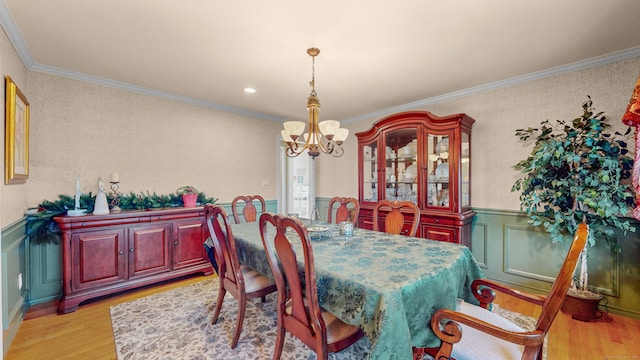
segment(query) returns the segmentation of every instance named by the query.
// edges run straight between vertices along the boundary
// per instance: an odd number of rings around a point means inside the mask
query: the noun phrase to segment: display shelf
[[[471,128],[475,120],[464,114],[456,114],[440,117],[425,111],[414,111],[390,115],[376,122],[369,130],[357,133],[359,157],[358,173],[359,181],[359,197],[361,209],[361,226],[369,228],[375,220],[371,218],[373,206],[379,199],[396,200],[408,200],[416,203],[421,210],[420,226],[418,236],[428,237],[437,234],[449,234],[446,238],[438,235],[436,239],[471,245],[471,222],[475,214],[471,208],[471,181],[470,177],[471,159]]]

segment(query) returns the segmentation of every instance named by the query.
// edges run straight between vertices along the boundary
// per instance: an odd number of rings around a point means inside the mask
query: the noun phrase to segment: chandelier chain
[[[312,96],[316,96],[317,95],[315,89],[315,55],[312,55],[312,79],[310,83],[310,84],[312,88],[311,94]]]

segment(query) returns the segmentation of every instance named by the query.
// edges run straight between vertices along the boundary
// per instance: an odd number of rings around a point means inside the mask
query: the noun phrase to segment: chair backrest
[[[283,325],[285,329],[298,338],[308,346],[318,352],[327,353],[327,335],[326,326],[321,314],[317,292],[316,277],[312,247],[308,233],[302,222],[297,219],[269,213],[265,213],[260,216],[259,224],[262,240],[275,281],[278,292],[278,312],[284,317]],[[294,243],[299,242],[303,251],[304,263],[304,279],[301,278]],[[268,235],[267,223],[275,226],[275,234]],[[298,235],[287,238],[287,228],[291,229]],[[318,347],[324,347],[324,351]],[[290,307],[290,311],[285,310]]]
[[[416,236],[418,226],[420,219],[420,211],[418,207],[415,203],[408,201],[398,201],[380,200],[375,204],[373,211],[373,231],[379,231],[380,216],[380,210],[390,209],[384,219],[384,232],[392,234],[401,234],[403,227],[405,224],[405,217],[402,212],[410,212],[413,218],[410,230],[405,234],[409,236]]]
[[[249,195],[247,196],[238,196],[233,199],[231,204],[232,208],[232,212],[234,217],[234,221],[238,224],[241,222],[240,217],[238,210],[238,202],[244,202],[244,206],[242,210],[243,217],[245,222],[255,222],[257,219],[257,210],[253,202],[255,200],[259,201],[261,205],[261,213],[264,213],[266,209],[265,201],[264,198],[259,195]]]
[[[339,223],[345,221],[351,221],[354,226],[357,226],[357,223],[360,209],[358,200],[354,198],[342,197],[333,197],[329,202],[328,211],[327,222],[332,223],[333,208],[335,204],[339,204],[339,206],[335,212],[335,223]],[[353,205],[350,207],[347,205]]]
[[[559,310],[565,298],[572,281],[578,260],[586,244],[589,234],[589,226],[583,223],[579,225],[571,246],[562,266],[542,307],[542,310],[537,322],[536,328],[546,333],[549,329]]]
[[[237,254],[235,242],[226,212],[222,206],[206,204],[204,208],[205,212],[205,220],[212,240],[214,245],[218,267],[218,276],[223,280],[225,287],[229,286],[233,286],[242,292],[245,292],[244,286],[245,284]]]

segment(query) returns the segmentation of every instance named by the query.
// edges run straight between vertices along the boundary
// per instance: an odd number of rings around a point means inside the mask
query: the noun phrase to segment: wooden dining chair
[[[335,212],[335,223],[339,223],[345,221],[351,221],[355,228],[357,225],[359,213],[360,208],[358,200],[354,198],[344,197],[334,197],[329,200],[327,222],[332,223],[333,208],[335,205],[339,205]]]
[[[265,213],[266,209],[265,201],[263,197],[259,195],[250,195],[246,196],[238,196],[233,199],[231,204],[234,220],[236,224],[241,223],[240,215],[238,211],[238,206],[243,206],[242,210],[242,214],[244,218],[244,222],[255,222],[257,219],[257,210],[253,202],[255,201],[259,201],[261,205],[261,213]]]
[[[515,290],[490,280],[480,279],[473,281],[471,285],[474,294],[481,306],[477,306],[464,302],[454,311],[446,309],[437,310],[431,319],[431,328],[443,342],[435,355],[435,359],[447,359],[451,357],[458,360],[513,359],[532,360],[536,359],[541,360],[544,339],[558,312],[566,296],[580,255],[587,241],[589,230],[587,224],[580,224],[568,253],[547,297]],[[542,310],[533,331],[525,331],[516,325],[488,310],[495,297],[495,290],[541,306]],[[424,349],[414,349],[414,360],[418,355]]]
[[[379,231],[380,218],[378,217],[381,215],[380,210],[385,210],[389,209],[389,211],[384,218],[384,232],[391,234],[401,234],[415,237],[420,219],[420,210],[415,203],[408,201],[398,201],[380,200],[375,205],[373,211],[373,231]],[[405,215],[402,213],[410,212],[413,218],[409,230],[403,233],[403,228],[405,224]]]
[[[341,351],[354,343],[365,334],[357,327],[344,322],[331,313],[320,308],[317,291],[316,277],[312,247],[308,233],[301,221],[297,219],[269,213],[260,215],[259,225],[262,241],[278,290],[278,296],[277,307],[278,319],[275,350],[272,359],[279,360],[282,354],[285,337],[287,331],[315,351],[318,359],[323,360],[328,359],[328,354]],[[294,242],[300,242],[303,253],[304,273],[300,273]],[[276,231],[271,235],[267,233],[267,224],[273,225]],[[291,229],[298,235],[287,238],[287,229]]]
[[[238,302],[238,312],[235,331],[231,343],[231,348],[236,348],[243,324],[247,299],[260,298],[264,301],[266,295],[277,290],[275,283],[252,269],[239,263],[235,242],[226,212],[223,207],[210,204],[205,204],[205,220],[215,248],[216,260],[218,265],[219,291],[215,310],[211,321],[212,325],[217,322],[227,290]]]

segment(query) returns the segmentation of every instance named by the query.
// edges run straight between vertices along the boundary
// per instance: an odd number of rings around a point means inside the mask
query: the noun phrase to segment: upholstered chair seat
[[[489,335],[482,331],[477,330],[471,327],[461,324],[463,336],[460,342],[455,344],[453,348],[452,355],[456,360],[474,360],[521,359],[524,347]],[[461,302],[460,306],[455,310],[457,311],[505,330],[516,332],[524,332],[525,330],[513,323],[495,313],[478,306],[473,305],[466,302]]]

